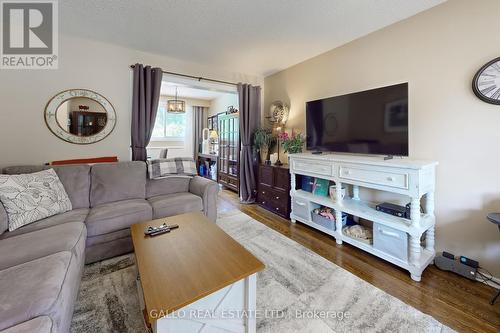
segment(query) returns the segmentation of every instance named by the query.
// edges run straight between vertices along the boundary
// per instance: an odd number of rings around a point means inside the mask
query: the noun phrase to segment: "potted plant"
[[[301,153],[305,142],[305,137],[300,133],[296,133],[292,132],[291,136],[286,132],[282,132],[284,133],[281,133],[279,138],[281,142],[283,148],[286,153],[290,154],[297,153]]]
[[[276,139],[274,138],[270,129],[258,128],[253,132],[253,141],[254,145],[260,154],[261,160],[265,161],[266,165],[270,163],[270,153],[272,149],[276,143]]]

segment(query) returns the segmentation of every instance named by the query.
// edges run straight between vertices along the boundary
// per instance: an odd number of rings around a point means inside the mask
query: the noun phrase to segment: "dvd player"
[[[376,210],[384,213],[403,218],[409,218],[409,206],[402,206],[390,203],[385,202],[380,204],[376,205]]]

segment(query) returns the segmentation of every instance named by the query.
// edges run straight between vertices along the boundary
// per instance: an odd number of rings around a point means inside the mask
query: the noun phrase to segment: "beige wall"
[[[131,73],[129,65],[138,62],[161,67],[166,70],[236,82],[240,81],[255,84],[262,84],[262,78],[236,73],[231,73],[207,66],[185,62],[162,56],[142,52],[105,43],[61,35],[59,42],[59,70],[0,70],[0,167],[14,164],[41,163],[54,160],[112,155],[116,155],[122,160],[129,160],[130,154]],[[54,136],[45,125],[43,115],[44,108],[49,99],[59,92],[71,88],[85,88],[93,90],[105,96],[113,105],[117,114],[117,124],[110,136],[101,142],[90,145],[74,145],[63,141]]]
[[[487,104],[476,98],[471,89],[471,81],[474,74],[484,63],[500,55],[500,45],[497,33],[500,29],[500,0],[451,0],[444,4],[290,68],[265,79],[265,109],[275,100],[280,99],[291,104],[291,115],[287,126],[305,130],[305,101],[409,81],[410,135],[410,158],[439,160],[436,197],[437,231],[437,248],[476,259],[496,276],[500,278],[500,234],[495,226],[485,220],[487,212],[500,211],[500,106]]]
[[[212,116],[219,113],[224,112],[226,112],[229,106],[233,106],[238,109],[239,107],[238,94],[234,94],[228,93],[223,95],[212,100],[209,112],[209,115]]]

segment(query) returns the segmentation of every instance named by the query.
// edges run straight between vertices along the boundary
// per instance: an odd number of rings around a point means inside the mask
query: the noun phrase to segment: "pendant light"
[[[186,112],[185,107],[185,101],[182,101],[178,99],[177,88],[176,86],[175,99],[173,100],[168,100],[167,103],[167,112],[170,113],[184,113]]]

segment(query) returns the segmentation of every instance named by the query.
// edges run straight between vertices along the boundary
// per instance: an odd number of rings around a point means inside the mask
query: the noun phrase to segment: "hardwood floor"
[[[289,221],[267,211],[256,205],[241,205],[236,194],[227,190],[221,190],[219,197],[218,207],[219,211],[227,211],[238,209],[260,222],[301,244],[325,258],[378,288],[427,314],[432,316],[446,325],[460,332],[500,332],[500,298],[494,306],[488,303],[496,290],[479,282],[471,281],[451,273],[442,271],[431,265],[424,271],[421,282],[416,282],[411,279],[408,272],[379,258],[347,244],[337,245],[334,238],[313,229],[300,223],[293,224]]]

